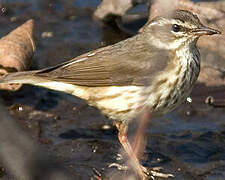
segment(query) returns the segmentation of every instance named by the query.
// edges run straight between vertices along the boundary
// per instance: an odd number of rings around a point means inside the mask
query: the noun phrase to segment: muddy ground
[[[122,177],[123,173],[113,168],[108,168],[109,164],[115,162],[123,164],[123,160],[118,161],[117,156],[121,147],[117,139],[117,132],[111,121],[99,113],[96,108],[88,106],[84,101],[66,94],[32,86],[25,85],[17,92],[0,91],[0,95],[14,120],[19,122],[35,141],[50,155],[54,154],[61,163],[65,167],[72,173],[75,179],[93,179],[93,167],[104,174],[119,173]],[[205,100],[209,95],[222,102],[225,101],[225,83],[215,84],[216,80],[224,82],[224,76],[220,76],[221,80],[213,79],[215,85],[209,86],[203,81],[197,83],[191,96],[193,102],[186,102],[175,111],[165,116],[151,120],[151,125],[148,129],[148,143],[145,153],[146,159],[142,162],[149,167],[161,166],[164,172],[175,174],[174,180],[220,180],[225,179],[225,107],[216,108],[206,105]],[[57,64],[93,49],[122,40],[127,35],[118,30],[105,26],[93,19],[92,15],[100,0],[69,0],[65,1],[59,0],[55,1],[47,0],[4,0],[3,4],[4,10],[0,19],[0,33],[1,37],[30,18],[34,18],[36,25],[35,33],[37,48],[33,62],[33,70]],[[220,63],[220,67],[225,68],[224,59],[206,49],[201,49],[203,63],[214,60],[215,65]],[[13,179],[8,171],[4,170],[0,175],[0,179]],[[135,10],[141,13],[148,9],[143,6]],[[0,168],[5,166],[0,163]]]

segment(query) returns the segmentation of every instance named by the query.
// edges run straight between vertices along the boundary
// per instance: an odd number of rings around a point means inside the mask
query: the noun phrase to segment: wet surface
[[[45,149],[47,154],[54,154],[61,163],[74,175],[74,179],[89,179],[94,176],[93,168],[111,177],[124,176],[123,173],[114,168],[108,168],[109,164],[114,162],[123,164],[124,160],[117,160],[121,147],[117,139],[117,130],[112,126],[112,122],[102,115],[96,108],[88,106],[84,101],[75,97],[66,94],[53,91],[42,88],[25,85],[19,91],[15,92],[0,91],[0,95],[9,111],[9,112],[40,145]],[[161,166],[164,172],[175,174],[174,180],[179,180],[183,179],[192,180],[220,180],[225,179],[225,108],[214,108],[204,103],[207,96],[211,95],[217,100],[225,100],[225,85],[206,86],[203,82],[199,82],[195,87],[192,94],[192,103],[186,102],[175,111],[165,116],[156,119],[152,119],[148,131],[148,144],[145,153],[145,159],[143,162],[146,166],[151,167]],[[55,1],[41,0],[24,1],[18,0],[5,0],[2,5],[3,11],[0,20],[0,35],[2,36],[32,17],[36,23],[36,30],[35,34],[37,42],[37,48],[34,59],[33,65],[33,69],[38,69],[57,64],[93,49],[118,41],[127,37],[127,34],[103,25],[92,19],[92,15],[100,0],[82,1],[83,0],[71,1],[65,1],[59,0]],[[203,54],[203,64],[205,57],[218,57],[212,52],[202,49]],[[0,176],[3,180],[8,178],[7,172],[0,165]]]

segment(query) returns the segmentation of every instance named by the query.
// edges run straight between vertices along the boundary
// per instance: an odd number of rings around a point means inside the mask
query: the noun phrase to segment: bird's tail
[[[29,84],[34,84],[39,83],[43,81],[45,81],[45,80],[37,76],[34,75],[39,71],[23,71],[25,72],[20,72],[10,73],[5,75],[1,78],[0,79],[0,83],[10,84],[14,83]]]
[[[1,83],[10,84],[16,83],[23,84],[29,84],[46,88],[58,91],[60,91],[68,93],[73,93],[78,96],[82,98],[86,97],[80,93],[83,92],[83,89],[79,89],[79,87],[75,87],[75,86],[71,84],[53,80],[48,79],[46,76],[40,76],[39,72],[40,73],[45,72],[45,69],[43,70],[28,71],[20,72],[10,73],[0,78],[0,85]],[[78,90],[77,93],[78,94],[74,93],[76,91],[74,90]]]

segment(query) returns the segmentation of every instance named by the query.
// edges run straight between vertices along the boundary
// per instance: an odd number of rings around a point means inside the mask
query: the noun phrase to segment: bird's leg
[[[127,125],[117,121],[116,120],[115,124],[119,132],[118,135],[119,140],[126,152],[130,158],[131,163],[130,163],[138,174],[141,179],[144,180],[148,178],[148,177],[154,179],[154,177],[159,177],[164,178],[175,177],[171,174],[165,174],[158,171],[160,169],[148,170],[143,166],[140,163],[138,159],[137,155],[142,155],[144,151],[146,143],[146,141],[144,137],[144,133],[147,126],[148,122],[150,118],[150,113],[149,108],[146,108],[146,109],[143,113],[138,129],[136,135],[134,139],[133,148],[132,147],[129,142],[127,136],[128,127]]]
[[[137,131],[133,141],[132,145],[134,152],[137,157],[141,158],[144,153],[145,148],[146,146],[147,140],[145,135],[146,129],[148,126],[151,116],[151,109],[148,107],[146,107],[142,114],[142,115],[139,122]],[[153,180],[154,178],[155,177],[159,177],[164,178],[175,177],[171,174],[167,174],[159,172],[160,168],[161,167],[153,168],[153,170],[148,170],[144,167],[142,165],[142,168],[146,175],[149,175]]]
[[[130,157],[131,163],[133,166],[135,170],[138,174],[142,180],[143,180],[147,177],[146,176],[145,172],[147,171],[140,163],[138,159],[129,142],[127,136],[128,127],[127,125],[117,121],[115,124],[119,132],[118,135],[119,140],[129,157]]]
[[[150,119],[150,108],[146,107],[142,114],[142,115],[139,122],[138,123],[138,128],[135,136],[132,145],[134,152],[138,158],[141,158],[144,152],[146,145],[147,140],[145,134],[147,126],[148,128],[148,123]]]

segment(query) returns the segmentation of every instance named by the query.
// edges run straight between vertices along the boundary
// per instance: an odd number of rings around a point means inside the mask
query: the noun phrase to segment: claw
[[[118,161],[123,160],[123,159],[122,155],[118,153],[116,159]]]
[[[151,176],[156,177],[167,178],[174,177],[174,175],[172,174],[168,174],[155,171],[151,170],[150,172]]]
[[[127,171],[128,170],[128,166],[124,165],[122,165],[115,163],[110,164],[108,167],[115,167],[119,170]]]
[[[150,179],[155,180],[155,177],[166,178],[173,178],[174,176],[173,174],[169,174],[158,172],[163,169],[160,167],[155,167],[149,170],[143,166],[142,165],[142,169],[145,175],[145,179],[147,179],[152,178]],[[109,168],[113,167],[117,168],[119,170],[123,171],[127,171],[129,169],[128,166],[124,165],[122,165],[115,163],[110,164],[108,167],[111,167]]]
[[[156,167],[149,170],[148,170],[144,167],[143,166],[143,170],[147,177],[149,177],[153,180],[155,180],[155,177],[166,178],[173,178],[174,176],[173,174],[169,174],[158,172],[163,169],[160,167]]]
[[[94,178],[98,180],[102,180],[101,176],[103,175],[97,170],[98,169],[93,168],[94,176]]]

